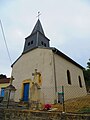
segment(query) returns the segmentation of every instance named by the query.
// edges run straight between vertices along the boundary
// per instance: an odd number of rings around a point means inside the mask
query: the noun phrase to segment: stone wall
[[[66,113],[68,114],[64,114],[57,112],[52,112],[42,111],[40,112],[36,111],[38,112],[27,110],[17,110],[7,109],[9,110],[5,109],[0,109],[0,120],[90,120],[90,114],[86,115],[88,114],[72,114]]]
[[[6,120],[4,119],[5,117],[4,110],[2,109],[0,109],[0,120]]]

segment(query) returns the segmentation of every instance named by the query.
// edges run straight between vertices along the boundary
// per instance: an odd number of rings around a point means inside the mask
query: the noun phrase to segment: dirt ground
[[[90,94],[87,95],[83,97],[72,99],[65,101],[64,105],[65,107],[65,112],[77,112],[82,110],[83,109],[89,109],[90,111]],[[63,105],[58,103],[59,104],[52,105],[52,108],[57,108],[57,111],[63,111]]]

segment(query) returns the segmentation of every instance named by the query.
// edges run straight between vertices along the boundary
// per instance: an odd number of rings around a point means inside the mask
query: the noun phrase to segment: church
[[[16,90],[15,97],[15,101],[17,101],[17,102],[21,100],[26,102],[27,101],[38,101],[43,104],[48,103],[52,104],[56,103],[60,103],[62,100],[62,96],[64,93],[64,100],[67,100],[73,98],[84,96],[87,94],[86,89],[83,73],[83,70],[84,68],[69,57],[56,48],[54,47],[50,47],[50,41],[46,36],[42,27],[40,20],[38,19],[31,33],[28,37],[25,38],[25,43],[23,51],[19,58],[12,64],[12,75],[14,78],[13,85],[15,86]]]

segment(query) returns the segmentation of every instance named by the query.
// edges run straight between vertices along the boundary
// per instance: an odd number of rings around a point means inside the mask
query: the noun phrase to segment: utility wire
[[[1,28],[3,36],[3,37],[5,44],[8,56],[11,64],[12,64],[12,62],[9,51],[6,40],[3,28],[1,20],[0,21]]]

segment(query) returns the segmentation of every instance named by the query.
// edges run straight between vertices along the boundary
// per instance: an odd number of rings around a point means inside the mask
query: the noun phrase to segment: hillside
[[[72,99],[65,101],[65,111],[68,112],[89,112],[90,114],[90,94],[88,95],[83,97]],[[63,110],[62,105],[63,104],[57,104],[52,106],[53,108],[57,108],[57,111],[62,111]]]

